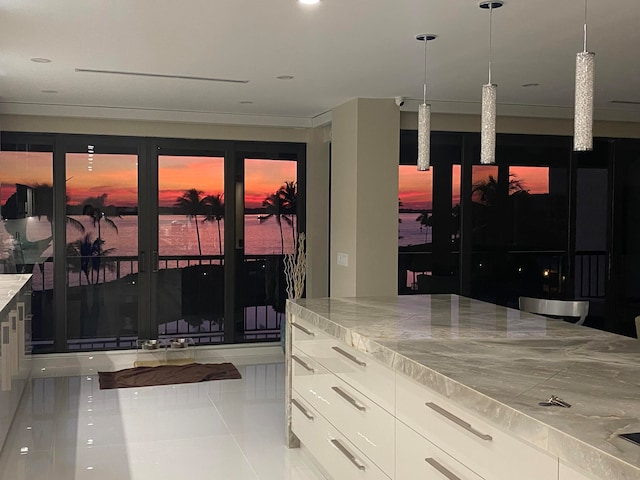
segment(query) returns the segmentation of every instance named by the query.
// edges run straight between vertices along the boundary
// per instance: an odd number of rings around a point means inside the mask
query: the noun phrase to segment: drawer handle
[[[367,468],[359,462],[356,458],[340,441],[336,439],[332,439],[331,442],[352,464],[356,466],[359,470],[363,471]]]
[[[352,397],[347,393],[339,387],[335,386],[331,387],[335,392],[349,403],[360,411],[366,411],[366,407],[360,404]]]
[[[297,323],[292,323],[292,326],[297,328],[306,334],[310,336],[315,336],[315,333],[306,328],[302,326]]]
[[[492,441],[492,437],[479,431],[475,429],[468,423],[432,402],[426,402],[425,405],[470,432],[483,440],[488,441]]]
[[[367,364],[348,352],[336,346],[333,346],[332,349],[337,352],[344,356],[353,362],[360,366],[366,367]]]
[[[306,418],[310,420],[314,420],[315,417],[309,413],[307,409],[297,400],[292,398],[291,403],[299,409]]]
[[[309,372],[314,373],[315,371],[315,369],[311,367],[304,361],[295,355],[291,355],[291,357],[294,361],[298,363]]]
[[[425,461],[449,480],[462,480],[458,476],[454,474],[449,470],[433,458],[425,458]]]

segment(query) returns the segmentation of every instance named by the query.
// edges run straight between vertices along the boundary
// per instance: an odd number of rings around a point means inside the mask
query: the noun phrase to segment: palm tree
[[[101,225],[103,220],[106,225],[112,228],[118,233],[118,228],[114,221],[107,216],[105,210],[105,201],[108,194],[104,193],[97,197],[90,197],[83,202],[83,215],[89,216],[91,218],[93,226],[98,228],[98,235],[96,241],[98,241],[97,250],[99,257],[101,254],[101,246],[104,242],[101,236]]]
[[[293,218],[297,218],[297,182],[293,181],[285,181],[285,184],[279,189],[278,194],[282,197],[285,214],[290,216],[292,221],[290,224],[292,228],[293,245],[296,246],[296,223]]]
[[[432,218],[433,220],[432,210],[423,210],[420,214],[416,219],[416,221],[420,222],[420,229],[422,230],[423,227],[425,227],[425,243],[427,243],[428,229],[427,227],[432,227],[433,223]]]
[[[271,217],[274,217],[280,229],[281,243],[282,254],[284,254],[284,243],[282,227],[282,218],[286,222],[291,225],[293,224],[292,220],[286,216],[286,206],[283,198],[278,191],[270,195],[263,201],[262,206],[265,207],[267,215],[260,218],[261,223],[267,220]]]
[[[484,179],[473,184],[471,194],[476,197],[478,202],[486,206],[493,206],[497,205],[499,187],[499,183],[493,175],[489,175],[487,179]],[[523,182],[513,174],[509,174],[508,193],[510,195],[520,192],[529,192],[525,190]]]
[[[217,223],[219,242],[219,252],[222,256],[222,246],[220,222],[224,217],[224,209],[223,194],[219,194],[215,195],[208,195],[202,200],[205,207],[205,216],[204,221],[216,221]]]
[[[201,244],[200,240],[198,222],[198,215],[204,214],[205,206],[201,197],[204,193],[195,188],[191,188],[184,193],[181,197],[178,197],[174,205],[176,207],[183,213],[186,215],[189,220],[194,219],[196,228],[199,256],[202,256]]]
[[[92,271],[96,271],[97,275],[96,280],[99,280],[99,275],[100,265],[103,258],[113,251],[113,249],[103,250],[102,247],[105,242],[102,238],[101,233],[101,226],[103,221],[108,226],[112,228],[118,233],[118,228],[114,221],[109,218],[105,211],[105,201],[108,195],[105,193],[97,197],[90,197],[83,202],[83,214],[90,217],[93,225],[98,231],[97,237],[91,245],[91,261]],[[106,269],[108,265],[105,261],[104,265]],[[88,234],[85,239],[88,243]]]

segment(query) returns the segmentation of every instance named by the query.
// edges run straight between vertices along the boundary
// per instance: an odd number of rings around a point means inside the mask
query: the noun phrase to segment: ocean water
[[[44,269],[34,268],[34,284],[47,288],[52,288],[53,264],[45,261],[53,255],[53,248],[48,240],[51,235],[51,226],[45,218],[30,217],[26,219],[6,220],[1,224],[0,237],[4,250],[0,255],[5,258],[5,271],[11,271],[10,263],[44,264]],[[195,221],[183,215],[160,215],[159,220],[159,256],[198,256],[198,233],[202,255],[220,255],[224,250],[224,219],[220,224],[221,246],[219,240],[217,222],[203,222],[199,219],[197,233]],[[282,253],[280,229],[274,217],[262,222],[257,214],[245,215],[244,239],[246,255],[269,255]],[[117,232],[103,220],[100,227],[101,235],[104,240],[103,249],[108,251],[109,257],[135,257],[138,253],[138,216],[124,216],[112,218],[117,227]],[[398,242],[400,246],[414,245],[431,242],[431,228],[419,228],[418,213],[401,213],[398,225]],[[286,222],[282,222],[282,239],[284,243],[284,253],[292,253],[294,246],[292,228]],[[82,223],[93,241],[97,236],[98,230],[87,217],[73,216]],[[120,277],[137,272],[137,261],[120,263]],[[67,230],[67,243],[82,239],[83,234],[68,225]],[[69,280],[70,286],[82,281],[79,274],[70,274]],[[107,272],[106,281],[116,278],[117,274]],[[25,246],[19,249],[18,244]],[[20,242],[12,241],[19,238]]]

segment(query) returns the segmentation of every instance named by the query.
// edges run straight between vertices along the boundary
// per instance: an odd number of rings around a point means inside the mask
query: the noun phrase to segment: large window
[[[54,242],[53,227],[53,147],[51,142],[44,138],[16,136],[12,139],[3,138],[2,149],[0,153],[0,210],[2,218],[0,225],[0,273],[32,273],[32,341],[35,352],[52,347],[54,339],[53,296],[54,262],[53,255]]]

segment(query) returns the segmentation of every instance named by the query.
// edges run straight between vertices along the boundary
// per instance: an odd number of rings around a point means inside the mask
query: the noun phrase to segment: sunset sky
[[[96,154],[91,162],[88,154],[67,154],[66,185],[69,204],[78,205],[88,198],[108,194],[106,205],[133,206],[138,205],[138,186],[137,157],[133,155]],[[159,156],[159,206],[172,206],[185,191],[194,188],[203,191],[205,195],[223,193],[224,174],[223,159],[211,157]],[[15,183],[32,186],[38,183],[52,184],[52,154],[35,152],[0,152],[0,178],[2,182],[0,200],[3,204],[15,191]],[[249,208],[260,207],[264,199],[287,181],[296,181],[296,161],[246,159],[245,164],[245,206]]]
[[[415,165],[400,165],[399,170],[399,198],[402,202],[403,208],[419,210],[428,210],[432,208],[433,170],[438,167],[433,167],[427,172],[418,172]],[[533,194],[542,194],[549,193],[549,171],[548,167],[511,166],[508,171],[521,181],[523,188]],[[498,177],[498,167],[493,165],[474,165],[472,172],[472,184],[491,176]],[[452,206],[460,202],[460,178],[461,170],[460,165],[453,165],[452,178]]]
[[[138,204],[138,189],[137,155],[96,154],[91,162],[87,154],[67,154],[67,194],[70,204],[81,204],[85,199],[108,193],[106,205],[133,206]],[[159,156],[159,206],[171,206],[187,190],[193,188],[203,191],[205,195],[223,193],[224,159],[217,157]],[[44,152],[0,152],[0,179],[2,183],[0,198],[2,205],[15,191],[15,184],[20,183],[32,186],[38,183],[52,184],[52,154]],[[247,208],[260,207],[265,197],[274,192],[286,181],[296,181],[296,161],[246,159],[245,164],[245,200]],[[434,168],[427,172],[418,172],[415,166],[401,165],[399,169],[399,197],[404,207],[418,210],[431,208],[432,185]],[[549,193],[549,169],[545,167],[531,167],[513,166],[508,169],[531,194]],[[472,181],[476,182],[491,175],[497,176],[497,166],[478,166],[473,167]],[[452,205],[459,203],[460,191],[460,165],[453,165]]]

